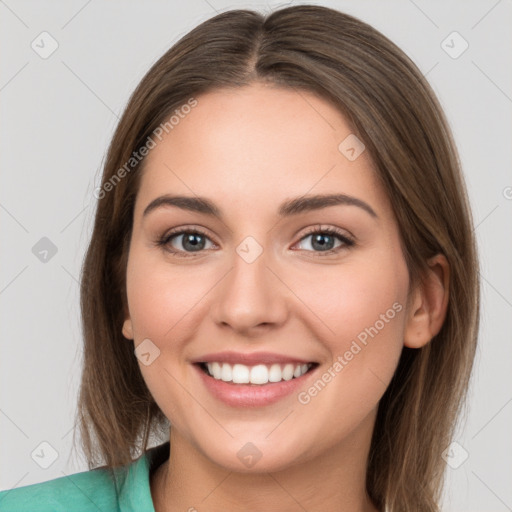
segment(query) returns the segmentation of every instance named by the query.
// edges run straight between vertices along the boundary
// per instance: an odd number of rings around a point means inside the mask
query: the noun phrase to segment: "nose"
[[[289,314],[288,302],[289,291],[274,268],[269,267],[273,264],[268,261],[266,250],[252,262],[247,261],[236,252],[233,258],[233,262],[230,270],[216,289],[210,311],[216,324],[224,329],[228,328],[246,336],[256,335],[262,329],[276,328],[284,324]]]

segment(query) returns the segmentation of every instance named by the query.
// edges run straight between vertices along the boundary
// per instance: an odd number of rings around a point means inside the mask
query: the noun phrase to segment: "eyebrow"
[[[328,194],[324,195],[316,195],[304,196],[288,200],[282,203],[278,210],[279,217],[287,217],[299,214],[304,212],[317,210],[332,206],[341,205],[355,206],[361,208],[374,218],[379,218],[370,205],[358,198],[344,194]],[[222,220],[223,216],[221,211],[213,202],[206,198],[202,197],[167,195],[163,195],[158,197],[150,202],[145,209],[143,213],[143,218],[151,212],[161,207],[174,206],[185,210],[217,217]]]

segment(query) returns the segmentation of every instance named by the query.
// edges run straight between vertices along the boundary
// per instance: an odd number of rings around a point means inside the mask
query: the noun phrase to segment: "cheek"
[[[358,337],[364,341],[364,333],[376,324],[377,330],[390,333],[400,327],[402,318],[396,310],[405,310],[404,301],[406,297],[408,280],[406,268],[399,269],[396,262],[386,266],[379,262],[379,264],[372,263],[368,265],[348,266],[343,268],[337,273],[331,273],[327,286],[316,285],[314,290],[310,293],[312,309],[320,312],[320,316],[330,328],[333,340],[339,340],[340,350],[345,347],[345,340]]]
[[[307,306],[314,311],[328,329],[322,328],[321,332],[328,332],[321,340],[332,358],[331,363],[312,388],[303,390],[300,402],[306,404],[314,402],[331,411],[333,421],[339,425],[346,421],[345,417],[350,411],[354,420],[361,419],[377,404],[385,391],[395,371],[402,351],[405,322],[406,302],[409,284],[408,270],[402,254],[392,251],[376,251],[375,257],[356,260],[347,264],[328,268],[309,276],[298,295],[308,297]]]
[[[150,365],[139,364],[140,371],[153,397],[165,415],[177,428],[187,430],[187,407],[190,407],[190,396],[185,390],[190,389],[188,367],[181,363],[185,355],[183,349],[194,332],[194,324],[201,307],[201,301],[210,286],[193,271],[191,265],[186,272],[181,270],[153,257],[142,251],[134,250],[130,255],[127,271],[127,289],[129,310],[132,323],[135,347],[147,338],[159,349],[158,355]]]
[[[408,270],[400,251],[376,249],[369,251],[362,257],[348,255],[345,261],[332,265],[315,264],[287,269],[283,277],[303,303],[325,327],[330,339],[339,340],[357,335],[359,331],[374,324],[396,302],[400,303],[404,310],[409,285]],[[388,314],[394,318],[394,310]]]
[[[204,285],[199,276],[194,277],[195,272],[184,272],[165,263],[154,261],[134,253],[133,258],[129,261],[127,271],[127,284],[128,304],[136,342],[145,338],[149,338],[157,345],[162,344],[164,339],[172,338],[173,332],[180,330],[181,322],[206,292]]]

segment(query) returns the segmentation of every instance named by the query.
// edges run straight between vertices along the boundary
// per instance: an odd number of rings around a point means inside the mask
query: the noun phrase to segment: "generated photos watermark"
[[[323,390],[328,383],[332,381],[355,356],[361,352],[363,348],[367,346],[368,342],[376,336],[403,308],[402,304],[395,302],[386,312],[380,315],[373,325],[362,330],[352,342],[349,349],[342,354],[337,356],[336,360],[315,382],[315,383],[306,390],[300,392],[297,397],[300,404],[305,405],[309,403],[313,397],[317,396],[319,392]]]

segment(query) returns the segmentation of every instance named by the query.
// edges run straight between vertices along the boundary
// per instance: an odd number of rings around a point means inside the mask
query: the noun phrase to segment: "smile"
[[[196,370],[199,377],[208,392],[212,397],[229,406],[239,408],[268,406],[297,393],[303,388],[305,388],[317,372],[318,363],[279,363],[247,365],[238,363],[232,364],[218,361],[198,362],[192,365]]]

